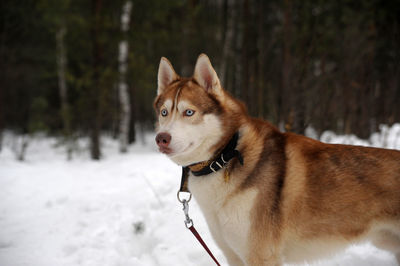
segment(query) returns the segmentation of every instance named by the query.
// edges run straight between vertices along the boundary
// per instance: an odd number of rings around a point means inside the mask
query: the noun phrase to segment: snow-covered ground
[[[108,138],[103,139],[105,157],[99,162],[90,160],[86,153],[76,155],[72,161],[66,162],[64,148],[56,145],[57,140],[50,138],[34,138],[28,147],[25,163],[16,161],[13,153],[7,144],[12,136],[6,134],[0,154],[0,266],[70,266],[83,265],[87,266],[170,265],[214,265],[211,260],[184,225],[182,208],[176,199],[176,193],[180,180],[180,168],[156,151],[152,135],[145,136],[147,144],[136,144],[130,147],[128,154],[122,155],[117,152],[118,148],[117,143]],[[375,248],[369,244],[352,247],[329,260],[319,262],[313,265],[388,265],[397,265],[393,255]],[[400,124],[390,127],[381,127],[382,132],[373,135],[369,141],[362,141],[352,136],[338,136],[331,132],[323,133],[322,140],[329,142],[381,146],[400,149]],[[198,230],[222,264],[226,266],[226,261],[212,239],[196,202],[192,201],[190,205],[190,214]]]

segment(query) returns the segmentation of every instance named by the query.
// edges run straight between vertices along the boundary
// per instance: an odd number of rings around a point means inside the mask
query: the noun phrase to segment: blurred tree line
[[[383,0],[340,0],[336,1],[310,0],[297,1],[287,0],[170,0],[117,0],[113,1],[99,0],[82,1],[72,0],[2,0],[0,6],[0,131],[11,130],[21,135],[39,131],[62,136],[67,146],[78,136],[90,136],[92,159],[101,158],[100,132],[107,132],[116,137],[120,134],[128,134],[129,143],[135,141],[136,131],[152,127],[154,120],[152,102],[156,92],[157,69],[161,56],[166,56],[182,76],[191,76],[197,55],[203,52],[208,54],[225,88],[248,104],[250,114],[265,118],[288,131],[303,133],[307,126],[312,126],[319,133],[328,129],[343,133],[354,133],[364,138],[375,132],[380,123],[391,124],[400,120],[400,2]],[[129,25],[123,31],[122,18],[126,2],[131,2]],[[121,130],[120,123],[129,118],[129,130]],[[127,57],[121,60],[121,44],[124,40]]]

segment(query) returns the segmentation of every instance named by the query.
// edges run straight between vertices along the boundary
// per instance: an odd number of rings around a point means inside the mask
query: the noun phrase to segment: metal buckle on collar
[[[215,173],[216,173],[216,171],[212,166],[212,164],[216,161],[214,161],[210,164],[209,168]]]
[[[224,166],[220,166],[222,165],[217,161],[214,161],[209,165],[211,166],[209,166],[211,170],[215,173],[218,171],[214,169],[212,165],[213,165],[214,162],[217,166],[219,166],[221,170],[223,167]]]

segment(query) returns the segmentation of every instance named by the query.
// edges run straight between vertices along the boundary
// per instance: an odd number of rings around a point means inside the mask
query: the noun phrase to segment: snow
[[[31,140],[27,150],[26,161],[20,162],[16,160],[12,150],[8,145],[15,136],[6,133],[0,155],[0,266],[49,266],[60,265],[71,266],[82,265],[86,266],[165,265],[213,265],[212,261],[196,240],[185,227],[182,207],[175,197],[180,181],[180,169],[163,155],[158,153],[153,143],[154,135],[147,134],[145,144],[130,145],[129,154],[118,154],[118,142],[106,137],[102,139],[105,157],[100,162],[90,160],[85,152],[76,154],[72,161],[66,161],[65,147],[57,145],[57,139],[52,138],[36,137]],[[321,261],[311,265],[397,265],[393,255],[375,248],[368,244],[353,246],[329,260]],[[369,141],[362,141],[352,136],[338,136],[331,132],[324,133],[323,137],[324,141],[369,145],[384,145],[391,148],[400,148],[400,124],[390,127],[382,126],[380,133],[373,134]],[[190,203],[190,215],[197,229],[221,263],[227,265],[222,253],[213,241],[197,204],[193,199]],[[80,140],[79,145],[83,151],[86,141]]]

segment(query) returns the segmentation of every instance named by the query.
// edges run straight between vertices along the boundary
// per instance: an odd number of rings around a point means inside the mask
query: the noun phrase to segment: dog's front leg
[[[246,265],[251,266],[281,266],[282,264],[280,259],[279,256],[273,255],[267,256],[264,254],[255,254],[253,253],[248,257]]]
[[[282,266],[281,253],[278,247],[278,243],[270,241],[260,241],[262,239],[254,240],[258,238],[253,238],[249,246],[248,254],[246,258],[246,266]]]
[[[214,232],[214,227],[209,227],[212,235],[219,248],[221,249],[230,266],[243,266],[245,265],[243,261],[233,250],[226,242],[226,240],[222,238],[221,234],[215,231]]]
[[[227,260],[229,265],[232,266],[245,266],[244,262],[240,259],[240,258],[232,249],[228,248],[221,248]]]

